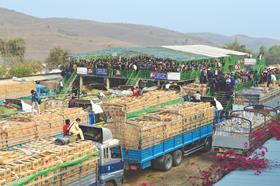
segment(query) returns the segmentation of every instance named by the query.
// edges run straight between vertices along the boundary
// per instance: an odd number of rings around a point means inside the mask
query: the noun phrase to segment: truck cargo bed
[[[187,145],[210,136],[212,135],[213,131],[213,124],[208,124],[208,125],[192,130],[182,134],[176,136],[165,140],[159,144],[153,146],[145,149],[136,150],[124,149],[123,152],[123,157],[125,161],[128,165],[136,165],[142,169],[144,169],[151,166],[151,160],[166,154],[173,151],[177,149],[180,149]]]

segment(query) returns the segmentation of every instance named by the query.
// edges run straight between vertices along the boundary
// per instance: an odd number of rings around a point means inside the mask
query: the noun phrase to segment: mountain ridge
[[[175,45],[190,44],[204,44],[222,47],[232,42],[236,39],[241,43],[256,51],[262,45],[269,47],[275,44],[280,44],[279,40],[268,38],[256,38],[240,34],[233,36],[227,36],[219,34],[207,32],[191,33],[184,33],[165,28],[148,25],[143,25],[128,23],[108,23],[89,20],[66,18],[39,18],[15,11],[3,8],[0,8],[0,39],[6,39],[20,37],[26,40],[27,47],[26,54],[26,58],[45,60],[48,55],[51,48],[58,47],[70,50],[75,53],[96,50],[111,47],[127,47],[150,46]]]

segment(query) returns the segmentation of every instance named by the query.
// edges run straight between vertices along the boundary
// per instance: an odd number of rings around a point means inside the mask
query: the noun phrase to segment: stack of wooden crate
[[[132,119],[128,119],[127,122],[121,123],[117,123],[109,124],[108,127],[112,130],[113,136],[121,140],[121,143],[127,148],[137,149],[142,148],[146,148],[159,143],[163,141],[164,139],[169,138],[181,133],[182,129],[182,121],[181,116],[167,111],[158,112],[151,114],[145,115],[141,117]]]
[[[8,146],[13,146],[19,144],[24,143],[27,141],[28,141],[32,140],[36,138],[36,128],[35,123],[30,120],[31,121],[27,121],[13,120],[10,121],[6,120],[8,121],[3,121],[0,125],[1,125],[0,129],[1,133],[1,142],[2,146],[1,148]]]
[[[198,90],[202,96],[205,96],[207,94],[208,88],[207,84],[200,84],[196,83],[192,83],[190,84],[189,84],[185,86],[182,87],[185,94],[189,95],[190,96],[191,96],[197,92]]]
[[[140,149],[147,148],[154,145],[161,143],[162,141],[180,134],[184,132],[192,130],[208,124],[212,123],[214,118],[214,111],[212,106],[208,103],[183,103],[164,108],[152,113],[144,115],[138,118],[130,119],[123,122],[117,122],[109,123],[108,126],[111,130],[114,138],[120,139],[122,144],[125,148],[132,149]]]
[[[122,97],[111,99],[107,101],[105,101],[102,105],[102,107],[105,113],[107,113],[110,118],[115,121],[119,121],[124,120],[127,118],[127,114],[133,112],[141,110],[156,105],[170,101],[178,99],[182,96],[174,91],[162,91],[156,90],[158,91],[153,91],[145,93],[144,94],[143,96],[135,97]]]
[[[47,100],[45,103],[45,109],[61,108],[66,107],[64,106],[69,106],[67,105],[67,101],[63,100],[58,100],[55,99],[51,100]]]
[[[11,117],[4,121],[0,122],[0,148],[9,147],[7,146],[12,146],[30,141],[30,140],[35,139],[53,136],[62,133],[62,129],[65,119],[70,119],[71,122],[75,121],[76,118],[80,118],[83,124],[87,122],[88,113],[81,108],[61,108],[57,109],[46,110],[39,115],[33,115],[29,113],[21,114],[16,115]]]
[[[75,119],[79,118],[81,119],[81,123],[86,124],[88,121],[88,113],[83,110],[83,108],[64,108],[61,110],[61,114],[63,117],[63,119],[70,119],[71,122],[77,120]]]
[[[214,112],[213,107],[211,107],[210,103],[202,103],[204,102],[199,103],[185,102],[185,103],[169,106],[166,107],[161,110],[168,110],[174,113],[176,113],[182,116],[183,120],[183,129],[184,131],[197,128],[208,124],[212,122],[214,118]]]
[[[249,89],[245,89],[235,94],[235,104],[242,105],[251,105],[266,104],[264,103],[280,95],[280,87],[253,87]]]
[[[43,116],[39,115],[34,115],[31,119],[35,122],[37,131],[37,138],[42,138],[56,135],[61,133],[61,128],[63,125],[64,124],[62,112],[61,114],[60,110],[49,110],[45,112],[44,112]]]
[[[60,146],[53,143],[54,139],[50,138],[51,139],[45,139],[32,142],[26,145],[12,150],[0,151],[0,186],[9,185],[27,178],[43,170],[47,172],[46,173],[28,182],[28,185],[58,185],[60,186],[65,185],[88,175],[96,171],[98,157],[96,148],[91,141],[83,141],[70,143],[69,145]],[[52,169],[56,166],[75,161],[76,160],[81,160],[81,162],[77,164],[60,167],[53,171],[46,171],[46,169]],[[82,161],[81,159],[87,157],[87,161]]]
[[[12,80],[4,80],[0,82],[0,100],[9,99],[15,99],[20,97],[31,96],[31,92],[30,92],[33,88],[35,91],[36,87],[36,83],[34,82],[20,82]]]

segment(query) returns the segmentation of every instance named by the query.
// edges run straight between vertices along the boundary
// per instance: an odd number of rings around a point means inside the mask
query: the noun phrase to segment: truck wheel
[[[116,186],[115,182],[113,181],[109,181],[105,183],[105,186]]]
[[[212,146],[212,137],[209,137],[205,139],[205,144],[204,145],[203,152],[207,152],[211,150]]]
[[[172,158],[171,154],[167,154],[164,156],[164,160],[163,163],[161,167],[161,170],[166,171],[170,170],[172,167],[173,162],[173,158]]]
[[[162,156],[157,158],[153,160],[152,161],[152,168],[156,170],[162,170],[162,166],[164,163],[164,156]]]
[[[175,167],[180,165],[182,161],[182,155],[183,157],[182,152],[181,150],[177,150],[172,153],[173,162],[173,166]]]

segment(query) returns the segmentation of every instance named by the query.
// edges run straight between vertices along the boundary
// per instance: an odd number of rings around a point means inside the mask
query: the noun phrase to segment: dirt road
[[[202,180],[198,179],[188,181],[189,176],[200,176],[199,172],[196,166],[190,164],[194,163],[193,162],[197,164],[201,169],[205,169],[210,166],[213,161],[210,157],[211,151],[207,153],[196,153],[190,156],[184,157],[182,164],[178,167],[173,167],[170,171],[166,172],[162,172],[150,169],[145,170],[141,171],[127,172],[125,175],[125,182],[124,186],[139,186],[143,185],[152,186],[191,186],[195,183],[200,185]]]

